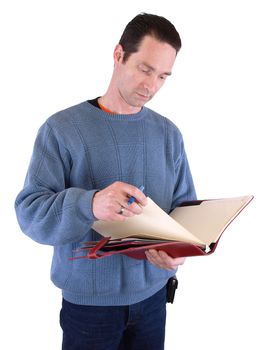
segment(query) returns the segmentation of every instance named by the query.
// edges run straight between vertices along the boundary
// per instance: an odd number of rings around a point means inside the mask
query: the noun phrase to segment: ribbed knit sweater
[[[91,228],[95,219],[92,209],[92,202],[95,192],[117,181],[121,181],[137,186],[144,185],[146,195],[150,197],[164,210],[168,213],[182,201],[195,199],[195,192],[181,134],[176,126],[168,119],[145,107],[138,113],[127,115],[105,113],[87,101],[57,113],[49,118],[39,129],[24,186],[16,199],[15,205],[17,218],[23,232],[37,242],[54,246],[54,251],[51,269],[51,278],[55,285],[61,289],[64,298],[73,303],[87,305],[125,305],[138,302],[152,295],[164,286],[169,278],[175,272],[157,268],[146,260],[141,261],[120,255],[94,260],[85,259],[69,260],[83,241],[97,240],[102,237]]]

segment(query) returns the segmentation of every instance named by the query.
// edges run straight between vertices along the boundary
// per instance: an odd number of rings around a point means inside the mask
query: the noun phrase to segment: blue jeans
[[[135,304],[124,306],[87,306],[72,304],[63,299],[60,317],[60,323],[63,330],[63,339],[62,350],[164,350],[166,311],[166,286],[154,295],[143,301]]]

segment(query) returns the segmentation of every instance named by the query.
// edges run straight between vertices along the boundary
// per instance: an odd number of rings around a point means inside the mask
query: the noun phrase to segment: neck
[[[99,104],[103,105],[106,109],[111,111],[112,113],[121,114],[135,114],[141,111],[141,107],[135,107],[130,105],[124,100],[120,94],[113,93],[109,88],[108,91],[102,96],[98,99]]]

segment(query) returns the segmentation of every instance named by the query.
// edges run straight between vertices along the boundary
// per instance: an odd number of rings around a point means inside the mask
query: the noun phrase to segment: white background
[[[182,37],[183,47],[176,62],[173,75],[149,106],[173,120],[182,131],[199,198],[231,197],[246,194],[256,195],[253,201],[224,234],[215,253],[211,257],[189,258],[178,274],[180,283],[174,304],[168,306],[166,350],[213,349],[263,349],[261,320],[263,311],[262,298],[262,208],[262,105],[263,58],[262,39],[263,28],[260,1],[252,0],[190,0],[172,1],[134,0],[129,2],[65,0],[25,1],[9,1],[0,4],[1,62],[0,66],[1,102],[1,189],[0,193],[1,257],[1,286],[0,293],[1,349],[60,349],[61,333],[58,321],[61,300],[60,293],[49,280],[49,272],[52,248],[39,245],[22,234],[17,224],[13,208],[15,197],[22,187],[37,130],[47,117],[59,110],[105,93],[113,68],[112,53],[127,22],[141,11],[163,15],[174,23]]]

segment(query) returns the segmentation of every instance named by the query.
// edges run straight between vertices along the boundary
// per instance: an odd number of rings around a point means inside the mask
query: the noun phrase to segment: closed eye
[[[147,68],[140,68],[140,71],[148,75],[151,74],[152,70]]]
[[[153,68],[149,66],[144,64],[140,64],[138,67],[138,69],[142,72],[146,74],[150,74],[153,70]]]

